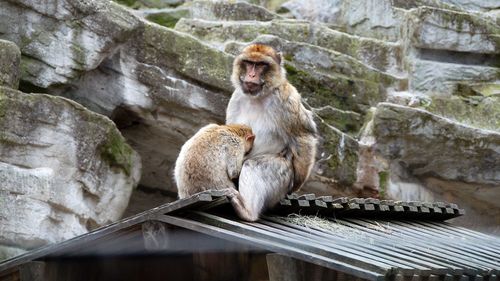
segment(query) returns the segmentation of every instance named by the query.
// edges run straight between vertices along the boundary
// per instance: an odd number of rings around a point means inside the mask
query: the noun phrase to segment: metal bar
[[[495,249],[499,251],[491,251],[492,248],[496,248],[489,240],[487,243],[481,239],[468,237],[468,238],[463,235],[459,235],[457,231],[452,231],[423,221],[419,223],[431,229],[436,230],[440,237],[447,238],[451,238],[448,240],[455,244],[459,243],[460,245],[464,245],[469,248],[470,243],[468,244],[460,243],[453,238],[462,239],[467,239],[472,240],[474,248],[470,250],[476,250],[476,246],[482,254],[482,256],[488,260],[491,260],[492,255],[496,257],[496,258],[500,260],[500,248]]]
[[[429,262],[437,264],[440,266],[447,267],[452,270],[455,275],[460,274],[464,272],[462,264],[458,265],[451,262],[447,260],[445,261],[436,258],[436,256],[429,253],[414,249],[415,243],[410,243],[403,239],[397,236],[390,234],[392,236],[388,239],[381,239],[382,233],[374,228],[369,227],[371,226],[361,226],[357,224],[351,223],[344,220],[335,220],[340,224],[348,226],[363,232],[363,234],[368,236],[372,239],[374,239],[377,244],[383,244],[390,248],[397,250],[401,249],[405,254],[412,256],[419,259],[423,259]]]
[[[468,257],[474,261],[480,261],[483,263],[475,265],[487,269],[495,268],[495,264],[491,263],[491,257],[487,257],[482,254],[476,253],[478,252],[472,253],[463,249],[474,250],[470,248],[471,246],[466,243],[463,243],[459,245],[455,244],[449,235],[443,235],[440,233],[441,229],[434,229],[434,231],[430,231],[426,228],[421,225],[417,225],[412,222],[405,222],[404,228],[410,233],[418,232],[418,235],[423,236],[430,238],[427,242],[429,242],[436,246],[443,248],[442,245],[448,246],[447,249],[448,251],[453,252],[463,257]],[[447,239],[443,239],[439,241],[439,245],[433,242],[437,236]],[[392,225],[402,225],[402,223],[395,221]]]
[[[489,267],[482,264],[473,263],[477,259],[473,256],[469,256],[468,252],[463,252],[457,251],[456,247],[449,244],[446,240],[442,240],[436,241],[435,237],[439,234],[431,232],[421,226],[412,226],[412,222],[405,222],[391,221],[391,227],[397,230],[405,230],[404,235],[413,239],[420,240],[422,239],[422,236],[429,238],[425,240],[429,247],[437,248],[438,249],[442,249],[442,252],[459,259],[462,263],[466,262],[465,263],[472,267],[488,271]],[[463,258],[464,256],[469,258],[467,260]],[[458,246],[458,250],[462,249]],[[487,263],[489,262],[482,260]]]

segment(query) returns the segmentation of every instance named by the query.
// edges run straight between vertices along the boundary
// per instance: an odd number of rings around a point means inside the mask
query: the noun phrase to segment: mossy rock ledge
[[[3,219],[0,234],[0,257],[5,257],[46,244],[62,241],[120,219],[127,205],[133,189],[139,181],[141,166],[139,156],[126,142],[111,120],[104,116],[91,112],[80,105],[67,99],[43,94],[28,94],[5,87],[0,87],[0,183],[0,215]]]

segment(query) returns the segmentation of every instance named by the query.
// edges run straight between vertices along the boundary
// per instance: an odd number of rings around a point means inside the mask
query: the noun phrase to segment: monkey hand
[[[221,189],[221,190],[229,200],[231,200],[239,195],[239,191],[234,188],[224,188],[226,189]]]

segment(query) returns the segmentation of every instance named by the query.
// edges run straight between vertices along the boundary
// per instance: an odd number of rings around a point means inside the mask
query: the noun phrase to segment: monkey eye
[[[261,62],[263,61],[256,62],[247,60],[243,60],[243,63],[247,65],[254,65],[258,67],[264,67],[266,68],[270,65],[266,62]]]
[[[243,60],[243,63],[249,65],[253,65],[254,63],[254,62],[247,60]]]

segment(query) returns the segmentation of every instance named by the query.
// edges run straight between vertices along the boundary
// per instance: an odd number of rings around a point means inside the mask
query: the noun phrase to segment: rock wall
[[[125,143],[123,138],[109,119],[91,112],[76,103],[63,98],[38,94],[29,94],[3,87],[0,91],[0,178],[2,184],[0,191],[0,214],[2,227],[0,231],[0,253],[2,246],[30,249],[45,244],[64,240],[86,232],[98,226],[108,224],[120,218],[127,206],[133,187],[137,185],[140,175],[140,165],[139,156]]]
[[[0,40],[0,132],[0,236],[0,260],[46,244],[62,241],[84,233],[97,227],[108,224],[119,219],[127,208],[132,189],[138,184],[141,172],[140,157],[125,141],[113,122],[104,116],[97,114],[70,100],[52,95],[25,93],[14,89],[19,84],[21,53],[14,43]]]
[[[51,100],[56,96],[67,98],[111,119],[142,160],[140,187],[134,194],[127,215],[176,198],[172,175],[173,165],[182,144],[206,123],[224,121],[226,105],[233,89],[229,80],[234,55],[247,43],[254,41],[270,43],[282,51],[289,80],[300,90],[307,106],[313,111],[320,130],[321,140],[315,171],[304,190],[323,194],[372,196],[410,200],[446,200],[462,204],[471,214],[457,222],[491,232],[500,231],[499,203],[489,199],[500,193],[500,136],[500,31],[497,6],[494,2],[416,0],[410,1],[310,1],[292,0],[280,6],[283,1],[193,1],[126,1],[133,9],[103,0],[86,1],[68,0],[48,1],[8,0],[0,2],[0,39],[9,40],[19,47],[21,55],[0,55],[0,64],[20,65],[20,76],[0,76],[0,82],[25,92],[41,92],[49,95],[40,97]],[[44,169],[33,171],[33,177],[48,178]]]

